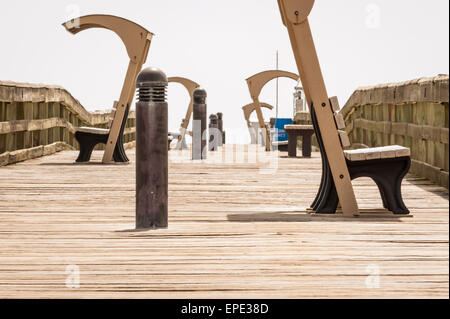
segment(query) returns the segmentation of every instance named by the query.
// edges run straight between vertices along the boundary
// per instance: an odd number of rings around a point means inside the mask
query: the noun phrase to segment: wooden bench
[[[369,177],[377,184],[382,200],[384,208],[395,214],[410,214],[402,199],[401,188],[402,181],[408,172],[411,166],[410,149],[402,146],[394,145],[384,147],[368,148],[352,150],[345,150],[344,155],[351,179],[352,180],[362,177]],[[313,106],[312,113],[312,119],[322,156],[323,164],[323,172],[321,184],[319,191],[311,207],[316,213],[328,214],[332,214],[336,213],[339,201],[329,163],[329,158],[327,157],[321,133],[318,129],[318,123]],[[337,131],[343,148],[350,148],[350,142],[347,134],[344,130],[346,126],[341,114],[335,112],[334,116],[336,125],[333,129]],[[340,109],[336,97],[334,97],[329,100],[334,111]]]
[[[76,163],[89,162],[91,157],[92,152],[96,145],[101,143],[105,145],[108,141],[110,133],[110,129],[106,129],[85,127],[75,128],[75,132],[74,136],[80,145],[80,151]],[[128,118],[129,110],[129,106],[127,106],[121,125],[117,141],[115,147],[113,155],[114,162],[130,162],[125,152],[123,145],[123,135],[126,124]],[[117,102],[114,103],[115,106],[110,117],[114,118],[116,111]],[[110,121],[111,126],[112,121]]]
[[[288,135],[288,157],[297,157],[297,145],[298,137],[301,136],[302,138],[302,157],[311,157],[312,147],[312,136],[314,133],[314,127],[311,125],[285,125],[285,130]]]
[[[360,212],[351,180],[361,177],[368,177],[373,179],[378,186],[384,207],[394,214],[408,214],[409,212],[402,199],[401,192],[401,182],[409,170],[411,162],[408,149],[400,146],[352,151],[343,151],[351,145],[345,130],[345,121],[339,113],[340,108],[337,102],[337,98],[329,98],[316,50],[308,18],[315,2],[314,0],[278,0],[279,7],[283,24],[287,29],[302,84],[309,107],[316,137],[321,151],[323,170],[321,183],[318,194],[312,205],[312,210],[319,214],[336,214],[339,203],[342,209],[342,214],[349,217],[360,216]]]
[[[288,150],[288,141],[272,141],[272,149],[277,150],[283,152],[289,151]]]

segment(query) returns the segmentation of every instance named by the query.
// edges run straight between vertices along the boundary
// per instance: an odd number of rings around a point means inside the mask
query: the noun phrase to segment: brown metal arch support
[[[256,107],[254,103],[251,103],[241,108],[243,109],[245,119],[249,128],[251,127],[250,119],[251,115],[256,109]],[[271,105],[263,102],[260,102],[260,107],[270,109],[268,110],[272,110],[275,108]]]
[[[110,30],[117,34],[125,45],[130,60],[115,114],[111,127],[102,162],[107,163],[113,162],[113,155],[119,136],[120,129],[124,118],[127,107],[131,105],[134,96],[136,80],[138,74],[141,70],[143,65],[146,61],[153,34],[141,26],[133,22],[120,17],[108,15],[88,15],[63,23],[63,25],[70,33],[75,34],[87,29],[96,28],[102,28]]]
[[[274,79],[283,77],[290,78],[298,82],[299,78],[297,74],[285,71],[277,70],[269,70],[254,75],[246,80],[247,82],[251,97],[258,117],[258,121],[261,129],[264,132],[265,140],[266,151],[271,151],[271,147],[270,132],[266,128],[264,119],[261,108],[261,102],[259,101],[259,97],[262,90],[267,83]]]
[[[177,144],[176,149],[182,149],[182,145],[184,138],[185,140],[185,135],[191,119],[193,111],[193,94],[195,90],[201,86],[199,84],[189,79],[182,77],[171,77],[168,79],[169,83],[178,83],[184,86],[189,93],[190,99],[189,105],[185,116],[182,121],[181,126],[179,131],[180,133]]]
[[[347,165],[345,159],[343,150],[334,121],[333,113],[317,54],[308,19],[308,16],[311,11],[314,4],[314,0],[278,0],[282,20],[288,31],[294,55],[308,104],[311,112],[313,110],[316,117],[333,178],[344,215],[349,216],[359,215],[359,210]]]
[[[253,128],[250,121],[251,114],[256,110],[256,107],[254,103],[251,103],[243,107],[242,108],[242,109],[244,113],[245,120],[246,120],[249,131],[251,137],[252,139],[252,132]],[[274,107],[269,104],[261,102],[260,105],[260,107],[270,109],[268,110],[273,110]],[[254,137],[257,139],[259,138],[259,135],[257,132],[257,136]]]

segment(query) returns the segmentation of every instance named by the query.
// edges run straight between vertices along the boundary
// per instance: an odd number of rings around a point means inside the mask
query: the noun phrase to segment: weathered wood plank
[[[169,229],[134,233],[135,181],[135,165],[72,165],[77,152],[66,151],[54,155],[0,168],[0,297],[19,298],[320,298],[448,298],[449,278],[448,212],[449,204],[447,191],[422,178],[408,176],[403,185],[404,199],[415,218],[393,219],[353,219],[312,217],[304,212],[312,201],[320,183],[321,167],[320,155],[314,152],[311,159],[287,159],[279,156],[269,157],[262,148],[229,145],[203,163],[191,163],[189,151],[170,152],[169,187]],[[367,179],[357,179],[354,183],[359,205],[363,208],[382,208],[375,183]],[[68,265],[76,265],[80,271],[80,289],[70,289],[66,285]],[[372,269],[380,270],[380,288],[370,288],[365,283]],[[259,170],[268,164],[256,162],[257,154],[266,161],[275,161],[277,169],[268,173]],[[101,162],[102,152],[94,152],[92,160]],[[127,153],[134,163],[134,150]],[[222,162],[221,158],[242,160]],[[232,147],[239,154],[230,154]]]

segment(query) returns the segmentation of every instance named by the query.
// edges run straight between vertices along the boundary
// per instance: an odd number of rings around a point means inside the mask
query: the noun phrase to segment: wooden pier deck
[[[254,149],[237,151],[237,163],[218,161],[224,153],[217,153],[204,163],[189,162],[189,152],[171,152],[169,196],[170,229],[134,232],[135,165],[72,165],[77,153],[69,151],[0,168],[0,298],[340,298],[449,298],[449,201],[447,191],[423,179],[408,176],[403,187],[405,201],[414,218],[361,218],[355,219],[311,217],[304,212],[314,198],[320,180],[321,164],[319,153],[313,153],[312,159],[271,158],[273,171],[261,171],[261,164],[252,162]],[[354,182],[358,200],[362,208],[381,208],[381,203],[375,184],[366,178]],[[79,270],[80,288],[71,288],[66,285],[70,267]],[[102,153],[95,153],[94,159],[99,161]],[[127,151],[133,161],[135,151]],[[226,154],[230,155],[232,146],[227,146]]]

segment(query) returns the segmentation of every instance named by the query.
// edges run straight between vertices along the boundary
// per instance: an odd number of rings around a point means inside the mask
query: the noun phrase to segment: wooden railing
[[[401,83],[380,85],[371,87],[366,87],[357,89],[341,111],[345,119],[349,136],[353,147],[375,147],[396,144],[411,148],[412,166],[410,172],[429,179],[433,182],[448,188],[449,168],[449,79],[448,75],[441,75],[433,78],[424,78]]]
[[[104,128],[109,128],[111,110],[102,112],[89,112],[67,91],[63,87],[9,82],[0,82],[0,166],[6,165],[54,153],[66,149],[78,149],[79,145],[74,137],[75,128],[82,126]],[[124,140],[127,148],[134,146],[135,136],[135,113],[131,110],[124,134]],[[96,149],[103,149],[105,145],[99,145]]]

